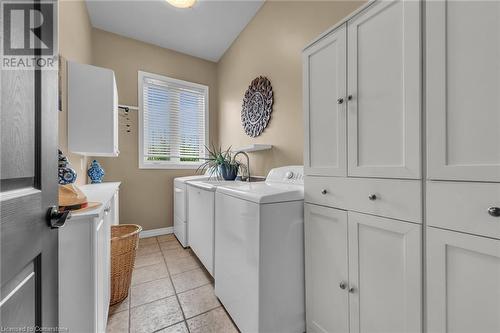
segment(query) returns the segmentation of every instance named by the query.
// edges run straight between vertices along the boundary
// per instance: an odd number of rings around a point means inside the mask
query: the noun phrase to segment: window
[[[196,168],[202,163],[202,159],[205,155],[205,145],[208,139],[208,86],[179,80],[159,75],[138,71],[139,86],[139,168],[161,169]]]

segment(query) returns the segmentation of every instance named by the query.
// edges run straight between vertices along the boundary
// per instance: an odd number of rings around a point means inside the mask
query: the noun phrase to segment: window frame
[[[152,73],[143,71],[138,71],[138,142],[138,155],[139,169],[197,169],[204,161],[193,162],[171,161],[144,161],[144,99],[143,92],[144,78],[149,78],[170,83],[179,84],[203,90],[204,92],[205,104],[204,117],[205,127],[204,131],[205,139],[205,144],[207,144],[209,139],[209,87],[205,85],[173,78],[162,75]]]

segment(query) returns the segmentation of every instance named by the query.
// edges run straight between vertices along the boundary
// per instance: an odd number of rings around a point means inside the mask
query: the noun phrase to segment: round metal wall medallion
[[[244,96],[241,114],[241,121],[246,134],[252,137],[256,137],[260,135],[267,126],[270,120],[274,100],[271,82],[266,77],[260,76],[252,81]]]

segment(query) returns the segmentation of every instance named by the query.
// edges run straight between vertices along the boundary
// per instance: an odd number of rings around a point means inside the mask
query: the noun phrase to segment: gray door
[[[54,327],[58,325],[58,228],[51,228],[47,216],[48,208],[57,204],[57,135],[58,103],[57,94],[58,74],[56,65],[55,69],[45,70],[31,69],[1,70],[0,129],[0,179],[0,264],[0,327],[3,329],[15,327]],[[33,2],[36,10],[38,2]],[[35,49],[33,56],[39,55]]]

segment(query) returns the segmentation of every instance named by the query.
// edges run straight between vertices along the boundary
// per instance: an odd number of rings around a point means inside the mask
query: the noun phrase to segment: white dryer
[[[265,182],[219,186],[216,191],[215,228],[215,293],[222,303],[242,333],[266,332],[301,333],[305,331],[304,278],[304,251],[303,228],[304,215],[303,166],[289,166],[271,170]]]

